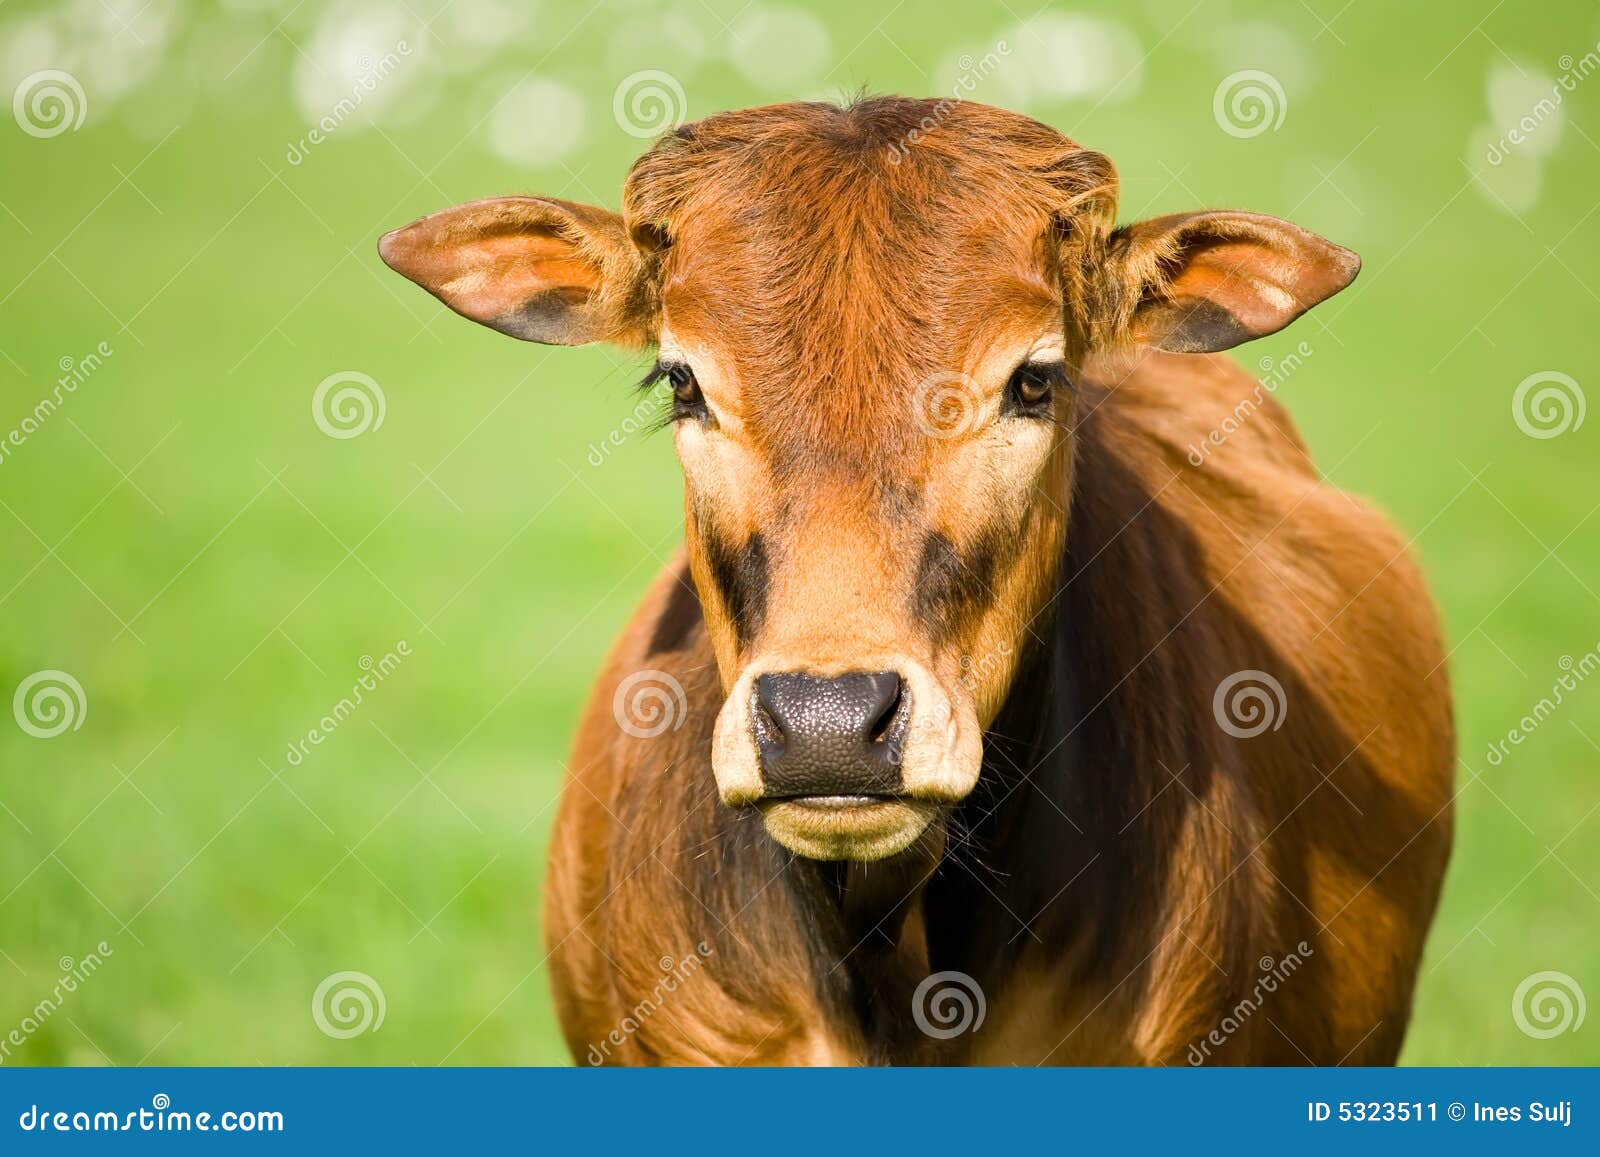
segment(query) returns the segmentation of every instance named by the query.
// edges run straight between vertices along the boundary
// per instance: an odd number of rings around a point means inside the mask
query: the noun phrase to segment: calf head
[[[903,851],[978,780],[984,730],[998,713],[1052,594],[1066,535],[1081,374],[1091,358],[1139,345],[1180,352],[1217,351],[1278,329],[1355,277],[1356,256],[1284,221],[1242,212],[1199,212],[1114,228],[1116,180],[1110,161],[1030,119],[972,103],[874,99],[852,105],[792,104],[717,115],[672,132],[633,166],[619,214],[566,201],[521,196],[474,202],[422,219],[381,239],[382,259],[463,315],[518,338],[559,345],[602,341],[658,351],[650,380],[670,383],[674,440],[684,472],[687,552],[726,694],[715,728],[712,768],[726,804],[759,806],[770,834],[793,852],[824,860],[877,860]]]

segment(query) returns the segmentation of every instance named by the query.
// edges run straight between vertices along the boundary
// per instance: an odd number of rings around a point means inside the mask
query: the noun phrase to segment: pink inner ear
[[[649,340],[651,315],[637,290],[638,261],[621,216],[603,209],[557,199],[517,196],[476,201],[440,211],[381,237],[378,252],[387,265],[433,294],[458,313],[518,339],[548,344],[573,345],[606,340],[632,348]]]
[[[1333,291],[1316,292],[1317,286],[1326,279],[1296,254],[1283,253],[1255,242],[1224,242],[1209,246],[1196,255],[1171,286],[1174,297],[1206,299],[1226,310],[1244,330],[1256,336],[1274,332]]]
[[[526,235],[490,238],[461,251],[452,276],[442,287],[440,297],[462,313],[487,320],[515,312],[533,298],[555,290],[582,301],[600,287],[600,272],[591,264],[575,256],[572,244],[554,237]]]
[[[1133,319],[1132,335],[1136,341],[1178,352],[1218,351],[1281,329],[1310,308],[1348,285],[1360,268],[1357,255],[1288,222],[1260,215],[1236,212],[1213,212],[1163,218],[1130,227],[1131,253],[1152,255],[1166,276],[1157,275],[1147,284],[1146,297]]]
[[[393,269],[435,294],[453,309],[484,324],[515,314],[532,299],[555,290],[582,300],[599,289],[602,275],[596,265],[579,254],[574,244],[548,230],[510,231],[503,227],[473,231],[470,222],[454,222],[444,228],[434,228],[431,218],[387,235],[380,244],[380,255]]]

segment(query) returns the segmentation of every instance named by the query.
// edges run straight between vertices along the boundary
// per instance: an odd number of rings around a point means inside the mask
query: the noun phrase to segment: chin
[[[835,796],[793,798],[764,802],[759,806],[767,832],[777,843],[797,855],[820,861],[872,862],[887,859],[909,849],[936,819],[941,808],[936,803],[899,797]]]

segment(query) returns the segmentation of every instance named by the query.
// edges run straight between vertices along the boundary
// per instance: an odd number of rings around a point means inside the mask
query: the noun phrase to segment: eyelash
[[[1057,391],[1071,388],[1064,364],[1059,362],[1025,361],[1014,370],[1006,386],[1002,408],[1002,415],[1049,419],[1054,416],[1054,402]]]
[[[687,418],[703,419],[708,416],[708,409],[691,367],[681,362],[662,363],[658,361],[640,384],[640,389],[648,389],[659,382],[666,381],[671,387],[672,404],[668,422],[674,422]]]

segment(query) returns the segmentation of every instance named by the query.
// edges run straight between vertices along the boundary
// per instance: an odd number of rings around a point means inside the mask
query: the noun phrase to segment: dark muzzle
[[[770,798],[897,795],[902,791],[900,758],[910,713],[909,697],[897,673],[853,673],[829,678],[800,673],[773,673],[756,678],[751,713],[766,794]]]

